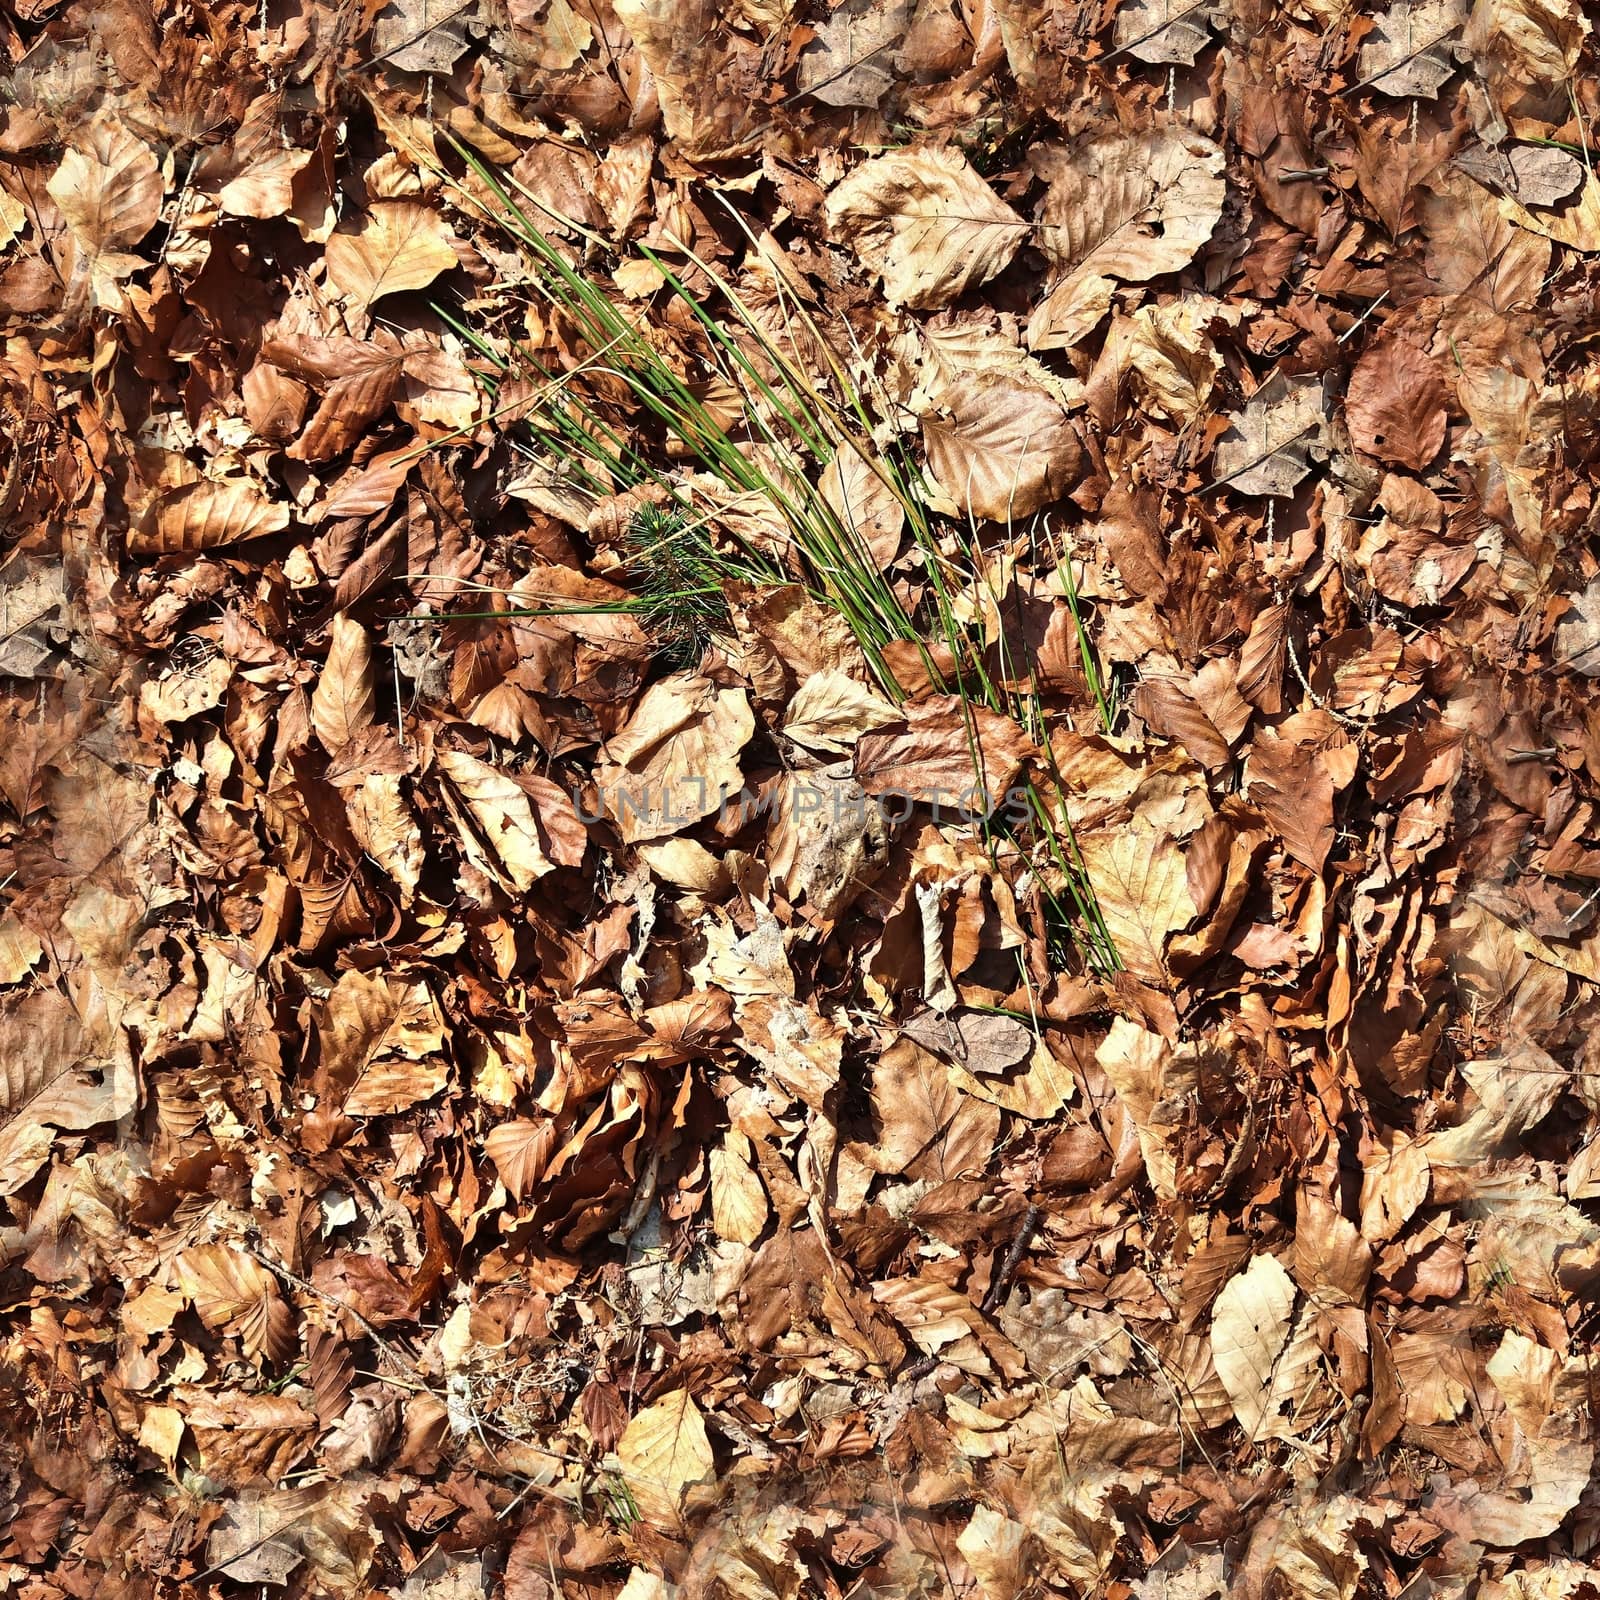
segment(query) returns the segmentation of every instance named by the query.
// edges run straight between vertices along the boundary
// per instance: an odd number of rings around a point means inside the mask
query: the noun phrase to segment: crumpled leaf
[[[721,687],[693,673],[678,673],[662,679],[645,692],[626,725],[606,742],[607,762],[596,770],[596,780],[626,842],[662,838],[717,811],[726,795],[738,796],[743,787],[739,755],[756,728],[745,690]]]
[[[898,151],[863,163],[829,193],[826,210],[829,226],[839,242],[853,245],[870,269],[882,277],[885,294],[892,301],[914,309],[932,309],[946,304],[1001,272],[1020,248],[1027,230],[1024,220],[995,194],[956,150],[931,147]]]
[[[518,780],[461,750],[445,750],[438,753],[438,764],[460,796],[489,853],[484,853],[470,833],[463,831],[463,847],[509,888],[521,894],[557,865],[545,853],[532,802]]]
[[[1033,747],[1016,723],[981,705],[966,703],[954,695],[932,697],[908,706],[897,720],[861,736],[856,743],[854,775],[869,795],[896,795],[928,806],[941,806],[947,817],[964,808],[982,815],[1003,802]]]
[[[1055,268],[1049,292],[1029,322],[1028,343],[1033,350],[1070,347],[1090,333],[1109,309],[1113,284],[1143,281],[1187,267],[1209,239],[1221,215],[1226,189],[1221,150],[1201,134],[1169,126],[1143,133],[1095,137],[1074,148],[1048,147],[1036,152],[1031,164],[1050,187],[1041,207],[1039,242]]]

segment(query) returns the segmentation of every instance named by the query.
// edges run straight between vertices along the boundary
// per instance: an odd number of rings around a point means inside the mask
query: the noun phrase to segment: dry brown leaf
[[[1289,497],[1310,468],[1310,452],[1321,440],[1324,428],[1324,394],[1321,380],[1313,377],[1288,378],[1278,375],[1261,386],[1242,413],[1234,414],[1229,431],[1218,441],[1213,457],[1215,485],[1248,496]]]
[[[899,714],[894,706],[857,680],[833,669],[808,675],[792,699],[784,715],[783,730],[788,737],[812,750],[846,753],[861,734],[894,722]]]
[[[1382,94],[1398,98],[1420,97],[1432,100],[1456,69],[1455,54],[1460,44],[1458,36],[1471,8],[1466,0],[1398,0],[1389,10],[1377,18],[1358,55],[1355,69],[1360,81]]]
[[[764,1231],[770,1212],[762,1182],[750,1164],[750,1143],[747,1137],[731,1129],[724,1137],[723,1144],[710,1153],[713,1224],[719,1237],[744,1245],[753,1245]]]
[[[1445,439],[1449,398],[1437,363],[1405,338],[1394,338],[1376,342],[1357,363],[1350,376],[1345,405],[1346,420],[1357,449],[1421,472],[1434,459]]]
[[[914,309],[933,309],[946,304],[1002,271],[1016,253],[1028,228],[1022,217],[1001,201],[956,150],[932,147],[898,151],[864,163],[832,190],[827,199],[827,218],[835,238],[856,248],[869,268],[881,276],[888,299]]]
[[[677,673],[656,683],[642,697],[626,725],[606,742],[607,763],[595,771],[604,801],[626,842],[661,838],[718,811],[724,796],[738,797],[743,788],[739,756],[756,729],[747,694],[742,689],[719,686],[693,673]]]
[[[873,108],[895,82],[897,48],[904,40],[916,8],[916,0],[846,0],[815,28],[815,38],[801,54],[797,74],[798,89],[829,106]]]
[[[967,703],[948,694],[909,705],[899,720],[861,736],[856,743],[854,771],[865,792],[880,797],[889,795],[940,808],[948,821],[963,811],[984,814],[1003,802],[1034,747],[1014,721],[980,705]]]
[[[1193,66],[1199,53],[1211,43],[1210,26],[1226,14],[1220,5],[1189,0],[1124,0],[1117,8],[1114,47],[1148,64]]]
[[[436,1001],[425,984],[351,971],[344,973],[335,988],[313,1006],[312,1014],[321,1047],[317,1078],[320,1098],[349,1117],[382,1116],[404,1111],[439,1092],[449,1079],[448,1063],[442,1055],[446,1029]]]
[[[558,1144],[556,1125],[549,1120],[533,1121],[518,1119],[495,1126],[484,1140],[484,1150],[494,1163],[502,1182],[515,1199],[522,1200],[533,1192]]]
[[[400,887],[402,904],[409,905],[418,887],[426,853],[421,831],[402,793],[400,776],[390,773],[369,773],[357,784],[343,789],[351,830],[358,843]]]
[[[449,227],[437,213],[417,201],[374,201],[368,213],[351,225],[342,225],[326,243],[328,280],[355,310],[362,311],[386,294],[422,289],[458,264]]]
[[[174,1261],[179,1285],[208,1329],[238,1334],[248,1354],[263,1355],[275,1364],[285,1362],[297,1348],[293,1314],[280,1295],[275,1277],[253,1258],[225,1244],[216,1243],[185,1250]]]
[[[1333,800],[1335,785],[1322,755],[1313,747],[1293,742],[1266,728],[1255,737],[1247,766],[1249,799],[1268,819],[1293,857],[1320,875],[1334,840]]]
[[[1217,1374],[1228,1391],[1237,1419],[1250,1439],[1294,1436],[1277,1410],[1300,1399],[1300,1383],[1308,1378],[1315,1355],[1314,1341],[1293,1339],[1295,1288],[1288,1274],[1272,1256],[1256,1254],[1245,1269],[1230,1280],[1218,1296],[1213,1313],[1211,1343]]]
[[[89,125],[66,153],[45,187],[88,257],[129,250],[143,239],[159,218],[163,191],[158,161],[149,146],[113,117],[107,116]]]
[[[368,629],[342,612],[334,616],[329,652],[311,697],[312,724],[325,750],[334,755],[372,723],[374,711],[372,648]]]
[[[1050,188],[1040,210],[1040,243],[1055,269],[1049,292],[1029,323],[1030,349],[1070,347],[1090,333],[1109,309],[1113,284],[1144,281],[1185,268],[1208,240],[1221,216],[1226,189],[1221,149],[1195,131],[1168,126],[1140,134],[1097,136],[1072,149],[1045,147],[1034,153],[1031,163]]]
[[[820,475],[818,489],[845,528],[854,533],[880,568],[886,568],[894,561],[902,544],[906,519],[904,504],[884,477],[871,467],[858,449],[846,445],[837,450]]]
[[[57,991],[43,990],[12,1003],[0,1012],[0,1133],[0,1194],[10,1195],[32,1178],[49,1153],[58,1130],[84,1130],[125,1116],[138,1102],[139,1085],[120,1035],[107,1039],[92,1010],[86,1018]]]
[[[281,533],[290,525],[289,507],[267,499],[256,485],[243,478],[219,480],[200,480],[156,496],[127,535],[128,550],[135,555],[157,555],[199,551]]]

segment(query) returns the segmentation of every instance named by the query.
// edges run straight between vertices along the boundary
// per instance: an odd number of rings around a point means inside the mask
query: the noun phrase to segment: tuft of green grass
[[[893,407],[870,396],[853,373],[868,370],[859,353],[849,369],[780,271],[771,273],[776,306],[760,319],[723,274],[680,242],[674,247],[711,293],[699,293],[661,254],[638,247],[695,337],[691,348],[665,349],[639,317],[621,308],[541,225],[539,214],[594,253],[609,252],[609,242],[561,216],[462,142],[452,141],[466,174],[437,169],[459,199],[516,242],[527,270],[526,289],[580,358],[565,371],[551,371],[524,345],[501,346],[443,307],[439,314],[507,381],[521,378],[539,398],[521,413],[513,445],[544,478],[596,504],[631,491],[645,491],[646,505],[629,524],[627,563],[636,612],[670,663],[689,665],[728,622],[724,584],[734,581],[759,587],[796,581],[846,620],[885,696],[900,704],[907,694],[891,665],[892,645],[912,647],[926,676],[965,706],[974,770],[981,775],[974,708],[981,706],[1019,720],[1049,757],[1047,715],[1035,674],[1026,694],[1006,688],[1020,677],[1002,629],[1000,674],[990,672],[983,628],[962,622],[958,602],[987,572],[976,533],[934,515],[921,470],[901,443],[878,444]],[[1121,967],[1064,811],[1065,789],[1056,773],[1057,802],[1030,786],[1030,821],[1012,840],[1034,864],[1051,922],[1067,932],[1082,962],[1103,973]],[[913,615],[854,524],[840,516],[820,487],[822,472],[841,450],[856,451],[900,508],[927,582],[928,600]],[[1066,562],[1067,584],[1087,680],[1104,724],[1111,715]],[[1002,839],[984,825],[991,849]]]
[[[731,626],[724,588],[720,580],[721,566],[703,521],[685,516],[680,508],[645,504],[629,519],[627,564],[638,599],[637,617],[657,645],[662,659],[674,669],[692,667],[716,635],[729,633]]]

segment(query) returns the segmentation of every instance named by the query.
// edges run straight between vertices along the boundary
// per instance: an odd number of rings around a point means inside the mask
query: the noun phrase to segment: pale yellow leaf
[[[1219,1292],[1213,1312],[1211,1343],[1216,1371],[1230,1397],[1237,1420],[1252,1440],[1271,1434],[1270,1415],[1278,1366],[1289,1340],[1296,1287],[1285,1269],[1270,1255],[1258,1255]]]
[[[543,852],[531,802],[525,791],[508,775],[461,751],[440,750],[437,763],[458,793],[493,854],[487,869],[519,892],[525,892],[556,865]]]
[[[688,1390],[675,1390],[634,1416],[617,1441],[616,1452],[624,1482],[643,1521],[662,1528],[675,1529],[680,1525],[685,1498],[694,1486],[709,1479],[714,1471],[714,1458],[703,1419]]]
[[[710,1153],[713,1223],[720,1238],[749,1246],[759,1238],[766,1224],[769,1208],[761,1181],[750,1165],[746,1153],[750,1142],[742,1135],[730,1130],[721,1146]]]
[[[1184,855],[1175,842],[1164,832],[1146,827],[1136,820],[1111,832],[1087,835],[1079,841],[1084,866],[1107,930],[1125,968],[1143,981],[1160,984],[1169,981],[1164,952],[1168,938],[1188,925],[1198,915],[1190,894]]]
[[[46,187],[86,255],[127,251],[147,234],[159,218],[163,186],[156,156],[144,142],[118,122],[104,117],[83,130],[79,143],[68,149]]]

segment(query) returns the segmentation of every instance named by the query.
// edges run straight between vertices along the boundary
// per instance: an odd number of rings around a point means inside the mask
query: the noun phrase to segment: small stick
[[[1044,1214],[1037,1205],[1030,1204],[1024,1213],[1015,1236],[993,1280],[980,1308],[986,1314],[992,1313],[1009,1284]]]

